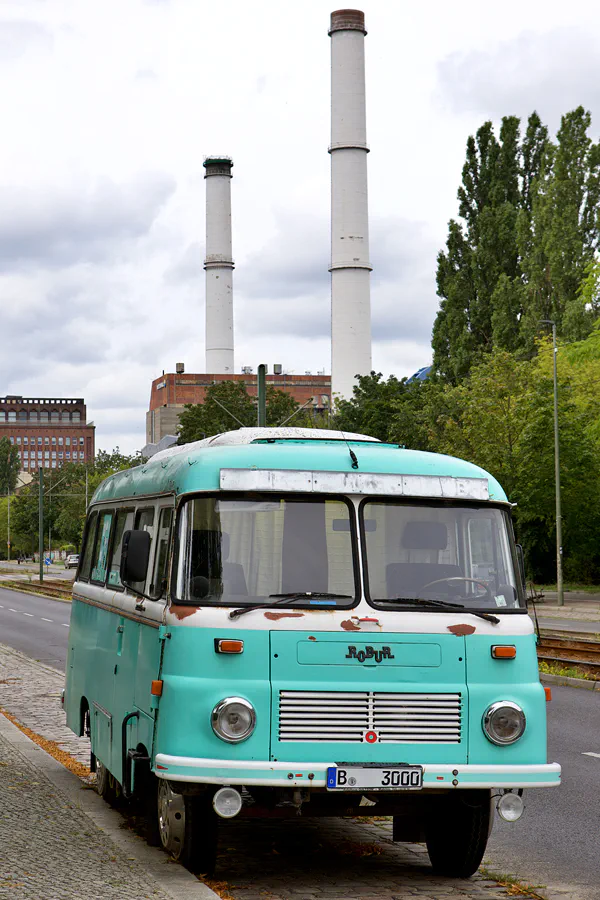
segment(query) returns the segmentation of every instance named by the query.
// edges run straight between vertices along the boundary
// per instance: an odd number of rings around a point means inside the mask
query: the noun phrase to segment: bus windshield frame
[[[520,574],[510,513],[507,505],[466,501],[412,498],[368,497],[362,500],[359,507],[359,526],[362,546],[365,595],[368,603],[376,609],[436,612],[435,604],[427,605],[427,600],[464,605],[466,610],[507,614],[527,612],[524,589]],[[389,543],[395,542],[395,550],[391,552],[386,548],[380,551],[385,563],[376,565],[374,549],[379,521],[374,507],[398,508],[397,527],[390,526]],[[475,531],[477,520],[490,523],[487,527],[487,548],[483,527]],[[422,580],[430,586],[423,591]],[[475,543],[479,559],[475,561]]]
[[[271,492],[258,493],[236,492],[205,492],[186,496],[178,507],[171,581],[171,601],[172,605],[211,606],[225,608],[265,605],[310,609],[351,609],[360,602],[361,592],[357,527],[355,506],[347,496],[330,494]],[[253,552],[259,559],[260,545],[255,539],[256,525],[247,528],[248,534],[231,535],[223,525],[223,515],[228,529],[233,525],[232,516],[266,513],[261,538],[263,550],[275,541],[281,554],[278,560],[275,553],[271,561],[274,568],[282,567],[278,577],[258,572],[252,564]],[[343,577],[333,581],[328,560],[332,549],[342,556],[338,564],[344,571]],[[219,529],[194,529],[193,517],[200,523],[205,515],[207,524],[217,516]],[[227,578],[236,590],[241,586],[248,593],[226,592],[224,563],[228,566]],[[268,523],[268,512],[283,514],[279,534],[274,522]],[[294,536],[303,535],[301,551],[294,554]],[[252,592],[252,585],[257,582],[267,586],[263,592]],[[327,561],[327,570],[319,569],[318,556]],[[192,550],[192,541],[206,546],[206,550]],[[213,589],[214,581],[222,583],[222,594]],[[326,535],[326,544],[319,547],[319,535]],[[288,524],[287,511],[291,503],[294,507]],[[286,576],[283,570],[283,554],[287,560]],[[240,550],[250,540],[253,548]],[[330,545],[330,533],[336,546]],[[339,517],[342,506],[345,517]],[[316,507],[322,507],[322,517]],[[284,540],[288,542],[284,551]]]

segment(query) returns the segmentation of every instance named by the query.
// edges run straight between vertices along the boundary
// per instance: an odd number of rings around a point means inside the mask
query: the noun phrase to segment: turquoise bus
[[[242,429],[160,452],[144,465],[112,475],[97,488],[89,508],[80,562],[73,590],[65,695],[67,723],[76,734],[89,734],[98,790],[109,802],[121,795],[141,803],[149,837],[194,871],[210,872],[214,866],[219,822],[235,816],[392,816],[394,841],[425,842],[435,872],[467,878],[481,862],[496,809],[507,821],[520,818],[523,789],[559,785],[560,765],[546,761],[546,694],[538,675],[535,634],[526,606],[521,559],[513,534],[510,504],[496,479],[476,466],[456,458],[405,449],[364,436],[320,429]]]

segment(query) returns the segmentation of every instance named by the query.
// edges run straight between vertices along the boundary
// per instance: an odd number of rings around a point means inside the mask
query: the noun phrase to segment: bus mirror
[[[526,591],[526,579],[525,570],[524,553],[523,548],[521,544],[516,544],[516,548],[519,568],[519,570],[524,591]]]
[[[120,573],[121,583],[126,584],[145,581],[146,577],[149,559],[151,542],[151,536],[149,532],[142,530],[129,530],[124,532],[123,538],[120,567]]]

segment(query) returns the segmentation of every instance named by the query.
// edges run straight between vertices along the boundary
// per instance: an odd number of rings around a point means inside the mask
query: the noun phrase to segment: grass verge
[[[555,675],[563,677],[570,677],[594,681],[600,680],[597,677],[575,666],[564,666],[558,663],[549,663],[545,661],[538,661],[540,673]]]

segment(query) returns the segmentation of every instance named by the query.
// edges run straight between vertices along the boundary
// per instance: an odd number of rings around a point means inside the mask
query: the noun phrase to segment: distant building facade
[[[168,435],[176,435],[179,422],[179,417],[186,404],[198,404],[203,402],[207,388],[213,384],[225,381],[236,381],[245,383],[249,396],[257,396],[257,374],[247,370],[241,374],[189,374],[181,372],[164,374],[152,382],[150,404],[146,417],[146,444],[155,444]],[[279,374],[267,374],[267,384],[292,395],[301,406],[311,401],[307,408],[322,416],[331,406],[331,376],[323,374],[311,375]]]
[[[39,468],[56,469],[69,462],[84,463],[93,461],[95,454],[95,427],[92,421],[88,424],[86,406],[83,399],[57,399],[27,398],[15,395],[0,397],[0,439],[8,437],[11,443],[18,448],[22,472],[33,472]]]

